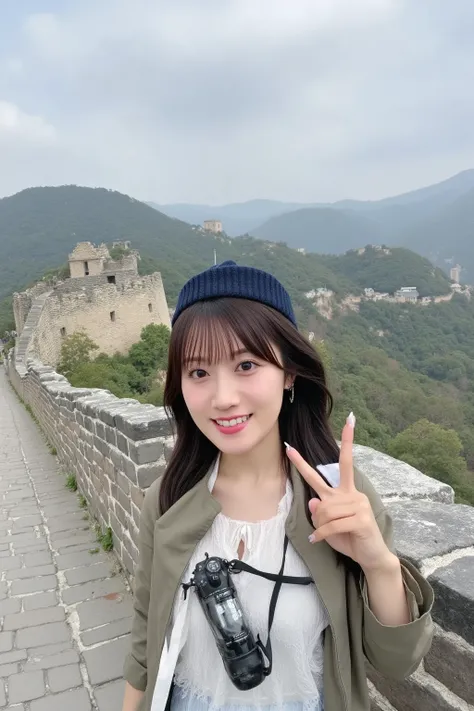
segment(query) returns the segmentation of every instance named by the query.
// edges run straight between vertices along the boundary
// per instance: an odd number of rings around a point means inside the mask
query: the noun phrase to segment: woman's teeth
[[[219,426],[226,427],[231,427],[241,423],[246,422],[249,418],[251,416],[244,416],[246,417],[233,418],[235,419],[227,420],[222,420],[216,419],[216,421]]]

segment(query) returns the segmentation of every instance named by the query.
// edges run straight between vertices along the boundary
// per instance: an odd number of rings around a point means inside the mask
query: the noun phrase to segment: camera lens
[[[206,567],[208,571],[212,573],[216,573],[220,571],[221,567],[220,561],[216,559],[210,559],[207,563]]]

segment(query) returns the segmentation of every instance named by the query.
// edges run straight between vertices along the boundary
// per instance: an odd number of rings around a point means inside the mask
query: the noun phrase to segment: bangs
[[[170,355],[176,365],[180,364],[181,368],[190,364],[207,364],[212,365],[226,359],[233,359],[243,351],[247,351],[260,359],[271,363],[281,368],[282,366],[272,346],[276,341],[276,331],[273,321],[272,309],[260,303],[238,298],[224,298],[198,302],[187,309],[181,314],[172,330],[170,349]]]

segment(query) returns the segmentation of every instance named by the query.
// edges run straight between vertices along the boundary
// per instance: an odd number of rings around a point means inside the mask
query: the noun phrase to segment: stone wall
[[[20,334],[24,326],[33,302],[36,297],[50,290],[52,285],[45,282],[38,282],[36,285],[20,293],[15,292],[13,295],[13,309],[15,324],[15,329],[19,335]]]
[[[452,488],[422,474],[408,465],[366,447],[356,446],[354,452],[356,463],[367,474],[381,494],[393,517],[397,552],[413,561],[428,577],[436,592],[434,615],[437,631],[432,649],[419,670],[403,683],[389,681],[370,671],[373,711],[467,711],[474,708],[474,508],[453,503]],[[30,405],[51,444],[56,447],[59,459],[65,471],[76,475],[80,493],[86,497],[90,509],[104,528],[112,528],[115,552],[125,571],[131,576],[136,559],[140,509],[145,489],[164,471],[167,456],[173,445],[172,431],[163,409],[113,397],[108,391],[74,388],[50,367],[29,360],[27,369],[16,368],[10,358],[5,364],[10,380],[22,399]]]
[[[29,347],[29,353],[45,364],[54,365],[58,364],[63,337],[83,328],[92,340],[98,345],[101,351],[111,355],[117,352],[126,353],[134,342],[139,341],[142,328],[151,323],[164,324],[170,328],[170,316],[160,273],[139,277],[130,272],[117,272],[116,283],[107,283],[107,276],[103,274],[93,277],[69,279],[55,288],[46,301]]]

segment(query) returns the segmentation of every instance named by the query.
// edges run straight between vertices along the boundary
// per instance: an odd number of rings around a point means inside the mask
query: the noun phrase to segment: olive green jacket
[[[293,467],[291,475],[294,493],[293,503],[286,521],[286,531],[290,541],[309,569],[330,621],[324,636],[324,689],[325,711],[367,711],[370,707],[366,676],[366,659],[382,674],[395,679],[404,679],[415,670],[430,647],[433,634],[433,624],[430,612],[434,601],[431,587],[411,563],[402,559],[402,569],[412,620],[409,624],[393,627],[383,626],[369,609],[366,585],[363,575],[358,579],[338,559],[334,550],[325,542],[311,544],[307,539],[312,530],[307,518],[303,484],[299,474]],[[159,510],[159,480],[153,483],[146,494],[141,516],[139,556],[135,579],[134,616],[131,637],[131,650],[125,662],[124,677],[134,687],[145,692],[139,711],[150,711],[152,698],[165,639],[168,633],[175,595],[179,589],[182,577],[197,544],[211,526],[221,507],[207,487],[210,473],[161,516]],[[388,545],[392,549],[392,522],[380,498],[366,477],[356,471],[355,486],[369,498],[378,524]]]

